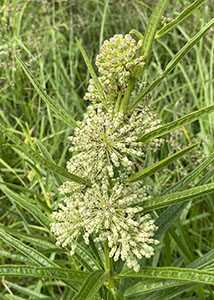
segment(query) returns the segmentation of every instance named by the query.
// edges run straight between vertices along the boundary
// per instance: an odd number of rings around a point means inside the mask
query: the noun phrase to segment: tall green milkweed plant
[[[143,294],[148,299],[170,299],[188,289],[198,290],[198,285],[204,284],[209,286],[214,284],[214,273],[211,267],[214,257],[213,251],[193,262],[185,268],[169,267],[150,267],[148,260],[154,255],[156,247],[160,247],[160,237],[176,220],[190,201],[214,192],[214,183],[204,184],[185,190],[186,185],[199,175],[214,159],[213,153],[209,156],[195,169],[160,196],[152,196],[152,189],[145,184],[145,178],[153,175],[189,152],[199,144],[191,145],[149,166],[143,167],[147,152],[158,150],[163,142],[162,136],[178,128],[214,111],[214,104],[189,114],[168,124],[163,124],[157,117],[147,100],[152,90],[171,72],[184,56],[203,36],[214,23],[213,19],[208,23],[176,53],[161,75],[146,87],[141,84],[141,76],[146,71],[151,59],[153,41],[160,38],[198,8],[205,1],[195,1],[175,19],[159,28],[159,24],[167,4],[167,0],[157,1],[144,35],[133,29],[128,35],[117,34],[104,42],[96,58],[97,76],[80,42],[77,41],[91,77],[84,99],[90,103],[82,121],[76,121],[47,95],[41,88],[19,57],[16,58],[41,98],[49,104],[51,109],[75,131],[70,138],[72,157],[67,163],[67,171],[56,165],[28,147],[13,133],[2,125],[0,125],[1,132],[15,143],[33,161],[66,178],[59,190],[63,196],[60,203],[51,214],[40,207],[35,207],[6,187],[1,188],[5,193],[26,209],[47,229],[56,237],[56,245],[66,249],[75,261],[74,268],[63,268],[42,254],[11,236],[9,232],[1,228],[0,238],[33,260],[37,265],[12,266],[4,265],[0,267],[0,274],[6,276],[17,275],[61,279],[61,283],[66,287],[63,296],[59,299],[131,299],[144,299]],[[161,214],[158,209],[168,207]]]

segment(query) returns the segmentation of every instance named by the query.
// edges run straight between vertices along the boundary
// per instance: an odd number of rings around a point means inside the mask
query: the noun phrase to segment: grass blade
[[[154,278],[171,279],[194,282],[198,283],[209,284],[214,285],[214,272],[186,268],[166,267],[144,267],[143,269],[138,272],[131,271],[125,270],[127,271],[118,275],[119,278]]]
[[[180,14],[173,20],[166,25],[161,28],[161,29],[157,31],[157,33],[155,37],[157,39],[161,37],[174,27],[181,22],[191,14],[192,14],[194,10],[200,7],[206,0],[197,0],[194,2],[188,7]]]
[[[156,129],[141,136],[138,140],[140,142],[146,142],[153,139],[157,137],[159,137],[172,131],[190,123],[193,122],[201,117],[213,112],[214,110],[214,105],[209,105],[211,106],[206,107],[191,113],[187,115],[169,123],[162,126]]]
[[[138,103],[155,88],[162,80],[166,78],[166,77],[175,67],[181,60],[204,35],[214,23],[214,18],[213,18],[191,39],[185,44],[185,46],[181,48],[167,65],[165,71],[150,85],[144,90],[141,92],[139,94],[134,100],[132,104],[130,105],[128,109],[129,111],[133,109]]]
[[[149,211],[161,208],[166,207],[173,204],[182,202],[195,199],[199,197],[201,197],[210,193],[214,192],[214,183],[209,183],[211,184],[204,185],[197,187],[192,188],[184,191],[178,192],[163,196],[157,197],[137,203],[137,206],[142,206],[146,212]]]
[[[88,275],[88,276],[78,293],[73,297],[73,300],[90,300],[95,299],[92,297],[94,297],[109,275],[108,272],[103,271],[99,270],[100,271],[96,271]]]
[[[127,183],[130,183],[135,182],[139,180],[142,180],[147,177],[152,175],[156,172],[159,171],[167,166],[184,155],[190,151],[195,147],[199,144],[198,143],[190,146],[177,152],[170,156],[144,169],[143,169],[132,175],[130,177]]]
[[[82,46],[79,40],[77,40],[77,43],[79,47],[84,60],[87,67],[91,76],[98,91],[102,99],[105,96],[103,88],[100,82],[99,81],[97,76],[92,66],[92,64],[91,64],[86,52]]]
[[[22,68],[25,73],[33,86],[39,95],[49,106],[55,113],[58,116],[67,123],[70,127],[74,129],[77,125],[76,122],[70,114],[69,114],[48,95],[46,93],[41,87],[39,84],[30,72],[29,70],[24,63],[19,57],[15,55],[16,58],[19,64]]]

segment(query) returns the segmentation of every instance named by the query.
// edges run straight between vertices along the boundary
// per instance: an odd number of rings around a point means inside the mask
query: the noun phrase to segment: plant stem
[[[113,292],[114,292],[115,285],[114,274],[113,263],[112,258],[109,257],[109,251],[108,242],[105,242],[104,250],[105,256],[106,267],[106,271],[110,272],[109,273],[109,277],[108,280],[109,290]]]
[[[116,114],[119,110],[121,97],[122,97],[122,94],[123,93],[119,92],[115,105],[115,110],[114,110]]]
[[[132,78],[131,79],[129,83],[124,96],[121,103],[120,111],[125,112],[126,108],[127,108],[128,102],[134,87],[136,82],[136,78],[134,77]]]

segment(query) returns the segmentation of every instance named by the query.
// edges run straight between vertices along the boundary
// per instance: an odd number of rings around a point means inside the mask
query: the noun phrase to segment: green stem
[[[109,277],[108,280],[109,290],[113,292],[114,292],[115,285],[114,274],[113,263],[112,258],[109,257],[109,250],[108,243],[106,240],[104,248],[105,257],[106,267],[106,271],[110,272],[109,273]]]
[[[122,96],[122,92],[119,92],[115,105],[115,110],[114,108],[115,113],[119,112],[120,102]]]
[[[128,102],[134,87],[136,82],[136,78],[134,77],[132,78],[131,79],[129,83],[124,96],[122,100],[121,106],[120,107],[120,111],[125,112],[126,108],[127,108]]]

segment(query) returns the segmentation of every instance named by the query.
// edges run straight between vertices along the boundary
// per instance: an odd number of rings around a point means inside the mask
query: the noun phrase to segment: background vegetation
[[[64,166],[69,157],[67,137],[72,134],[72,130],[52,113],[49,108],[40,98],[15,60],[14,53],[18,54],[26,64],[48,94],[66,110],[72,113],[75,119],[81,119],[88,103],[82,100],[87,88],[89,75],[74,37],[80,39],[88,55],[93,63],[103,41],[118,33],[126,34],[133,28],[143,33],[155,1],[101,0],[60,1],[36,0],[32,1],[20,0],[1,0],[1,4],[0,83],[1,94],[0,111],[1,122],[12,128],[32,149],[39,149],[45,157],[54,161],[60,166]],[[10,197],[5,195],[5,181],[8,189],[23,195],[33,204],[38,196],[46,211],[57,206],[58,188],[63,180],[44,170],[42,165],[34,165],[17,149],[8,147],[8,142],[4,136],[0,136],[0,187],[4,192],[0,192],[0,226],[6,226],[10,234],[30,245],[62,266],[68,267],[76,262],[64,254],[65,250],[54,249],[54,238],[42,230],[39,223]],[[193,111],[214,103],[213,92],[214,41],[212,37],[213,29],[211,29],[151,95],[150,103],[154,103],[158,116],[166,123]],[[190,202],[179,219],[164,235],[153,259],[145,263],[154,266],[185,266],[209,251],[214,247],[214,211],[213,194],[196,203]],[[148,179],[148,184],[153,186],[154,194],[160,193],[198,165],[202,159],[213,151],[214,143],[214,113],[182,129],[177,130],[166,142],[157,155],[156,159],[164,158],[175,149],[179,149],[190,142],[203,141],[202,145],[184,160],[184,158],[167,170],[159,172],[158,176]],[[155,79],[162,71],[173,55],[196,33],[209,21],[214,12],[211,1],[206,1],[206,3],[178,26],[156,42],[149,67],[143,78],[145,85]],[[45,280],[12,278],[2,279],[0,299],[60,299],[64,288],[55,280]],[[18,264],[31,261],[15,249],[0,240],[0,264]],[[189,290],[180,294],[174,299],[214,299],[214,292],[209,287],[199,288],[197,294]],[[174,19],[192,1],[182,0],[175,2],[170,0],[164,17]],[[210,166],[201,176],[209,176],[213,181],[214,167]],[[148,164],[153,158],[148,155]]]

